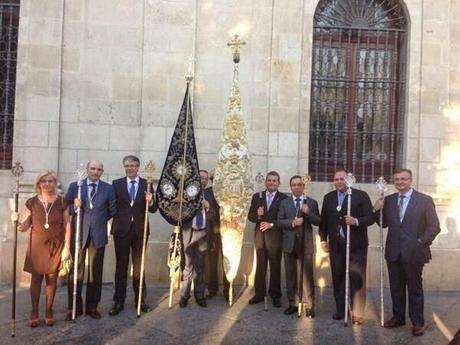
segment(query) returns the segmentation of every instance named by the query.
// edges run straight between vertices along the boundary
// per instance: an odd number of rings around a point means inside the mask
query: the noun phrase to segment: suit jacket
[[[278,212],[280,204],[283,200],[287,198],[287,195],[278,191],[276,193],[272,201],[269,209],[267,209],[266,195],[266,191],[261,192],[253,194],[251,202],[250,209],[248,213],[248,218],[250,222],[256,223],[255,230],[255,244],[256,248],[262,248],[264,245],[262,236],[258,236],[263,233],[259,230],[261,221],[273,223],[274,227],[265,231],[265,234],[272,237],[276,236],[281,237],[282,235],[282,230],[278,223]],[[257,209],[262,205],[264,209],[264,215],[259,219],[257,213]]]
[[[304,236],[304,246],[306,254],[314,254],[313,229],[312,225],[319,225],[320,221],[319,210],[317,201],[311,198],[307,197],[304,199],[304,203],[306,203],[310,209],[308,216],[301,212],[304,220],[303,225],[293,228],[292,223],[298,212],[292,197],[288,197],[281,202],[278,214],[278,225],[283,228],[283,251],[291,254],[294,250],[295,239],[298,238],[301,242],[301,236]]]
[[[385,255],[386,261],[396,261],[400,254],[405,262],[409,262],[423,264],[428,262],[431,258],[431,254],[429,246],[440,231],[440,224],[435,210],[435,206],[431,197],[413,190],[412,194],[406,209],[402,223],[399,218],[398,197],[399,193],[395,193],[385,197],[383,212],[383,227],[388,227],[388,233],[386,241]],[[376,212],[376,219],[379,220],[379,212]]]
[[[212,186],[204,189],[204,199],[208,201],[210,206],[208,211],[206,214],[206,226],[209,233],[219,233],[220,225],[220,208],[215,198],[213,191]]]
[[[337,251],[339,241],[343,240],[340,235],[340,228],[346,228],[344,217],[347,213],[348,195],[344,199],[340,210],[337,210],[338,202],[337,191],[335,190],[324,196],[321,213],[321,219],[319,227],[319,233],[322,241],[328,241],[332,251]],[[368,242],[367,227],[374,223],[373,208],[368,194],[360,190],[352,188],[351,205],[351,216],[358,219],[359,225],[350,226],[350,251],[354,251],[367,248]]]
[[[82,205],[80,213],[81,217],[81,239],[80,246],[86,244],[89,235],[91,237],[91,241],[95,248],[100,248],[106,245],[108,241],[107,231],[107,223],[116,213],[116,199],[113,187],[109,184],[100,180],[98,183],[97,191],[92,202],[93,208],[90,208],[89,201],[89,193],[87,183],[87,179],[82,180],[81,197]],[[76,210],[73,205],[74,201],[78,193],[77,181],[70,184],[65,198],[68,201],[70,209],[72,215],[76,215]],[[72,237],[75,236],[76,221],[76,217],[72,217]]]
[[[116,197],[117,203],[117,212],[114,217],[112,225],[112,234],[116,237],[125,237],[128,233],[133,222],[132,227],[139,237],[143,237],[146,204],[145,197],[145,192],[147,188],[147,181],[143,178],[139,177],[139,184],[137,193],[133,205],[130,205],[130,198],[127,183],[127,178],[123,177],[112,182]],[[148,209],[149,212],[154,213],[157,209],[157,202],[155,199],[153,203]],[[149,226],[147,222],[147,237],[149,234]],[[150,191],[153,195],[154,193],[152,185]]]

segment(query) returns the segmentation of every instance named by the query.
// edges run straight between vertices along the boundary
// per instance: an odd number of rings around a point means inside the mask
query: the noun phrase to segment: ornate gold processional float
[[[229,305],[233,305],[233,281],[236,277],[240,262],[244,231],[249,207],[249,202],[252,196],[253,190],[251,164],[247,144],[247,138],[244,120],[242,114],[239,86],[238,64],[240,60],[240,47],[245,44],[236,34],[227,45],[232,48],[234,65],[233,74],[233,80],[228,109],[224,121],[221,143],[214,176],[213,189],[216,199],[220,207],[220,228],[222,244],[224,271],[227,279],[230,283],[229,294]]]

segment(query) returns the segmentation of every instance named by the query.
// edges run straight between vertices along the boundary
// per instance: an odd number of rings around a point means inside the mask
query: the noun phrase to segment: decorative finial
[[[189,60],[188,70],[185,76],[186,82],[189,83],[193,80],[194,76],[194,66],[195,60],[193,56],[194,55],[190,55]]]
[[[23,175],[24,171],[24,169],[19,161],[16,161],[11,170],[12,174],[18,179]]]
[[[380,176],[378,180],[375,183],[376,186],[379,194],[381,196],[383,196],[385,191],[386,191],[387,183],[383,176]]]
[[[311,178],[307,171],[302,178],[304,185],[304,193],[306,196],[308,189],[309,185],[311,181]]]
[[[350,189],[355,182],[356,182],[356,178],[355,177],[352,173],[348,173],[345,177],[345,183],[348,189]]]
[[[155,170],[155,166],[152,160],[149,160],[145,166],[146,178],[148,183],[152,183],[153,181],[153,175]]]
[[[236,65],[237,64],[240,62],[240,47],[246,44],[246,42],[242,41],[239,36],[238,34],[235,34],[231,40],[227,43],[227,47],[228,46],[232,49],[233,53],[233,61]]]
[[[77,175],[77,185],[79,186],[83,185],[82,184],[83,179],[86,177],[86,169],[85,169],[83,164],[81,163],[80,163],[76,171]]]

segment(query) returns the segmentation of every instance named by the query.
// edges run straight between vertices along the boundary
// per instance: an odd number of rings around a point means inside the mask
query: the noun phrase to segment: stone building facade
[[[191,54],[195,57],[193,92],[194,119],[200,167],[210,169],[214,167],[232,79],[231,53],[225,44],[236,32],[248,43],[242,48],[240,68],[240,86],[254,172],[280,171],[282,191],[289,191],[288,180],[291,175],[304,173],[308,167],[309,155],[313,26],[318,0],[170,0],[71,0],[22,0],[20,6],[13,153],[25,168],[21,190],[32,192],[30,186],[38,172],[50,168],[57,171],[64,190],[75,177],[75,167],[92,159],[101,159],[105,166],[104,180],[110,181],[123,174],[121,158],[127,154],[137,154],[143,162],[152,159],[157,167],[157,179],[161,170],[185,89],[184,77]],[[443,230],[433,245],[433,262],[426,267],[425,286],[435,289],[457,289],[460,283],[460,268],[456,264],[460,259],[460,183],[457,177],[460,167],[460,0],[398,0],[407,18],[407,54],[405,58],[404,125],[401,139],[403,151],[401,165],[413,169],[415,189],[434,196]],[[10,280],[12,227],[9,221],[9,211],[12,206],[12,180],[9,170],[0,170],[1,230],[0,257],[0,284]],[[151,216],[152,234],[149,241],[148,260],[160,264],[148,265],[147,280],[167,282],[166,250],[171,228],[156,214]],[[378,286],[378,226],[370,228],[369,285]],[[252,227],[248,224],[239,279],[250,273],[253,266]],[[328,258],[318,251],[316,278],[320,287],[330,283]],[[332,183],[315,181],[310,185],[310,195],[320,201],[325,193],[332,189]],[[106,257],[104,280],[113,280],[114,253],[110,242]],[[20,233],[19,272],[22,264],[27,236]],[[373,200],[377,195],[375,185],[361,182],[358,187],[369,192]]]

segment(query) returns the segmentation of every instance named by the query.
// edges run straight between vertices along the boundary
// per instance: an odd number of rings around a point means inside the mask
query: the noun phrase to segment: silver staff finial
[[[354,183],[355,185],[356,180],[355,176],[351,173],[348,173],[345,178],[345,183],[347,187],[347,188],[351,188],[353,185]]]
[[[376,187],[378,191],[379,195],[383,196],[385,191],[386,191],[387,187],[387,183],[383,176],[380,176],[376,182],[375,183]]]
[[[11,170],[12,174],[18,179],[23,175],[24,171],[24,169],[19,161],[16,161]]]
[[[76,171],[77,175],[77,185],[80,186],[81,186],[83,179],[86,178],[86,169],[85,169],[83,164],[81,163],[80,163]]]

